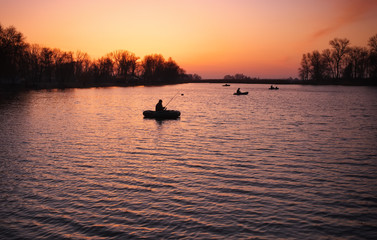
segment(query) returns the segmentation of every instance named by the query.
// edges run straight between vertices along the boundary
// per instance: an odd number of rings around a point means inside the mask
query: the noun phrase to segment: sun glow
[[[172,57],[184,69],[190,73],[196,73],[205,78],[221,78],[226,74],[243,73],[251,77],[274,78],[296,77],[302,54],[316,49],[321,50],[329,47],[328,41],[336,37],[346,37],[355,45],[366,46],[368,38],[375,34],[375,26],[377,22],[377,1],[359,1],[353,0],[345,2],[340,0],[328,1],[306,1],[292,0],[287,2],[270,0],[264,1],[228,0],[214,1],[209,0],[159,1],[146,0],[138,1],[121,1],[117,0],[101,1],[72,1],[52,1],[0,0],[0,8],[1,24],[5,26],[13,25],[24,34],[28,42],[69,51],[82,50],[94,58],[98,58],[116,50],[123,49],[134,53],[140,57],[154,53],[162,54],[166,59]]]

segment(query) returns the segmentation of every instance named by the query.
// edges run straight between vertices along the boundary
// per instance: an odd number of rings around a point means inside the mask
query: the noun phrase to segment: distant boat
[[[226,86],[224,87],[231,86],[229,84],[225,84],[221,86]]]
[[[274,87],[271,85],[269,89],[270,90],[278,90],[279,88],[278,87]]]
[[[249,93],[247,92],[237,92],[233,93],[233,95],[246,95]]]
[[[174,110],[172,110],[158,111],[147,110],[143,112],[143,114],[145,118],[160,119],[175,119],[179,118],[181,114],[180,111]]]

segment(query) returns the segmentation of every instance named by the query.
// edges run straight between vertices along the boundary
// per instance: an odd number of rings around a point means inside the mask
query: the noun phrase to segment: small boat
[[[179,118],[181,114],[180,111],[174,110],[155,111],[150,110],[147,110],[143,112],[144,117],[146,118],[163,119],[175,119]]]
[[[246,95],[249,93],[247,92],[237,92],[233,93],[233,95]]]
[[[229,84],[225,84],[221,86],[226,86],[224,87],[231,86]]]

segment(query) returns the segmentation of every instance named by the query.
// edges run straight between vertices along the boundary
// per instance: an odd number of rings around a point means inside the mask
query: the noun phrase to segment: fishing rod
[[[166,108],[171,101],[178,95],[179,91],[170,99],[170,100],[165,106],[164,108],[166,109]]]

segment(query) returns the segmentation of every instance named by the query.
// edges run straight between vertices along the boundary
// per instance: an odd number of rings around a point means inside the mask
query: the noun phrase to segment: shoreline
[[[296,79],[238,79],[240,80],[234,79],[229,80],[223,79],[205,79],[201,80],[193,80],[189,83],[222,83],[235,84],[239,83],[248,84],[262,84],[285,85],[289,84],[302,85],[333,85],[356,86],[377,86],[377,79],[374,80],[370,79],[352,81],[348,80],[325,80],[321,81],[305,80],[307,81]]]
[[[295,79],[233,79],[229,80],[225,79],[203,79],[201,80],[194,80],[186,81],[150,83],[119,83],[113,82],[90,84],[64,83],[66,84],[52,84],[46,83],[38,85],[12,84],[0,84],[0,89],[11,90],[40,90],[63,89],[97,88],[116,87],[124,87],[151,86],[149,87],[158,86],[173,85],[189,83],[199,83],[228,84],[261,84],[284,85],[313,85],[324,86],[328,85],[351,86],[369,86],[373,87],[377,86],[377,80],[368,79],[364,80],[352,81],[342,80],[312,81],[310,80],[306,81]]]

